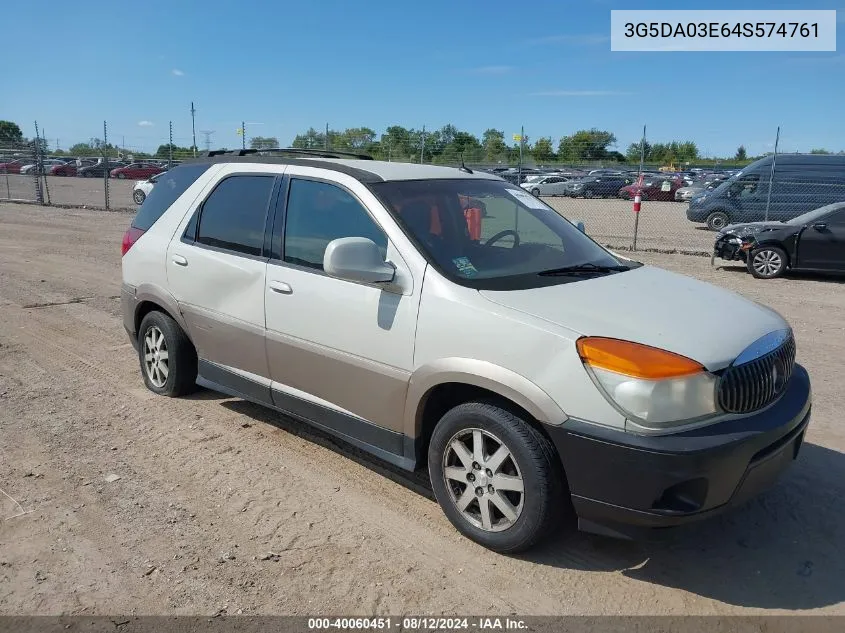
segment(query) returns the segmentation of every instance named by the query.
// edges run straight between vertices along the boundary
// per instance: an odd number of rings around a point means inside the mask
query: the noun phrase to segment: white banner
[[[836,10],[611,10],[611,51],[836,51]]]

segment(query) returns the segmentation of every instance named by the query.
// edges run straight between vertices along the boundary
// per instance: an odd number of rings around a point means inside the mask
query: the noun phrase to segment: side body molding
[[[406,402],[403,430],[407,438],[418,438],[422,425],[422,414],[428,393],[435,387],[442,384],[455,382],[467,384],[486,389],[505,397],[522,407],[540,422],[553,425],[560,425],[568,419],[567,415],[549,395],[529,379],[510,370],[486,361],[456,357],[439,359],[418,368],[411,375]]]

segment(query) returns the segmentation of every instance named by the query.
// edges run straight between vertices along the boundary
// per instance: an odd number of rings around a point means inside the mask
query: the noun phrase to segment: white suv
[[[797,456],[810,416],[811,389],[807,372],[796,363],[791,327],[776,312],[730,292],[610,253],[529,192],[492,175],[469,170],[282,152],[262,156],[248,151],[212,153],[163,173],[124,236],[122,302],[125,326],[138,351],[144,383],[155,393],[178,397],[199,385],[258,403],[305,421],[404,469],[428,468],[434,494],[451,522],[465,535],[498,552],[526,550],[567,515],[577,517],[580,529],[617,536],[704,518],[741,501],[770,483]]]

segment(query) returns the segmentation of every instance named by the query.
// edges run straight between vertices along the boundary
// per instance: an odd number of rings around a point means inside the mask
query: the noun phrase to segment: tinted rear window
[[[140,207],[132,224],[133,227],[147,231],[181,195],[188,188],[210,167],[212,163],[197,163],[176,167],[160,175],[156,181],[153,188]]]

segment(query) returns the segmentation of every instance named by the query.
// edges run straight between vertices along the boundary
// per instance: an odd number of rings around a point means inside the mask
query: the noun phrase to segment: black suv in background
[[[564,195],[572,197],[598,198],[599,197],[616,197],[621,188],[635,182],[633,177],[621,175],[595,175],[573,180],[567,183],[564,190]]]

